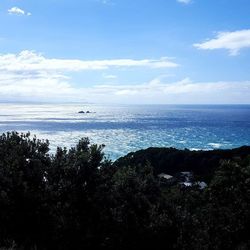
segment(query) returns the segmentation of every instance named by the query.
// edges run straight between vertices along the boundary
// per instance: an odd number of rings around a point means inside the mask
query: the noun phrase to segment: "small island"
[[[86,112],[84,111],[80,111],[77,113],[82,114],[86,114],[84,113],[89,114],[94,113],[96,112],[91,112],[87,110]]]

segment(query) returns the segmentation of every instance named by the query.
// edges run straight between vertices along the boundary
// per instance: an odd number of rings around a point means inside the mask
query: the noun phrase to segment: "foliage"
[[[130,155],[120,160],[114,164],[105,158],[103,151],[104,146],[91,145],[88,139],[81,139],[75,147],[68,149],[59,147],[54,155],[49,154],[49,142],[31,138],[29,133],[23,134],[12,132],[0,135],[0,249],[127,249],[131,248],[164,249],[250,249],[249,233],[250,229],[250,158],[246,156],[250,149],[246,147],[229,151],[220,151],[192,153],[188,150],[182,151],[171,149],[162,149],[136,152],[134,161]],[[185,188],[177,184],[167,185],[162,185],[156,174],[163,169],[164,163],[174,174],[181,170],[191,170],[197,173],[197,178],[206,179],[208,172],[210,182],[207,188],[201,189],[197,186]],[[206,166],[212,166],[209,171],[204,168],[199,170],[199,160]],[[192,167],[188,167],[193,161],[196,165]],[[182,168],[184,162],[188,163]],[[175,172],[173,166],[177,166]]]
[[[192,171],[196,176],[202,180],[209,182],[212,178],[216,169],[220,166],[222,160],[233,160],[239,158],[244,158],[250,155],[250,146],[244,146],[239,148],[226,150],[196,151],[191,151],[187,149],[183,150],[172,148],[149,148],[145,150],[140,150],[136,152],[132,152],[125,156],[118,159],[114,164],[119,167],[127,166],[130,165],[135,166],[139,164],[149,164],[153,167],[155,175],[156,174],[166,173],[172,175],[178,172],[185,171]]]

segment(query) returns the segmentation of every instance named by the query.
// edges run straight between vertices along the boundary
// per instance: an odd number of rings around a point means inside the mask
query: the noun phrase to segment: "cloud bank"
[[[104,77],[111,78],[116,81],[115,75],[105,75],[105,69],[112,70],[113,67],[125,68],[129,67],[143,67],[146,69],[176,67],[174,63],[170,62],[165,58],[158,60],[150,60],[146,59],[142,60],[125,59],[92,61],[57,59],[49,59],[39,54],[29,51],[24,51],[18,54],[8,54],[0,55],[0,101],[35,101],[58,102],[79,102],[83,101],[99,103],[153,103],[157,104],[178,103],[194,104],[205,103],[249,103],[250,97],[250,81],[238,82],[195,82],[187,78],[180,81],[170,82],[164,80],[164,77],[159,77],[147,82],[128,85],[116,82],[116,84],[103,84],[87,87],[83,85],[75,88],[73,79],[69,78],[67,73],[73,71],[100,70]]]
[[[246,48],[250,48],[250,29],[244,29],[246,30],[242,30],[231,32],[219,32],[215,38],[201,43],[197,43],[193,45],[199,49],[207,50],[224,49],[228,50],[231,56],[235,56],[239,54],[240,50]]]

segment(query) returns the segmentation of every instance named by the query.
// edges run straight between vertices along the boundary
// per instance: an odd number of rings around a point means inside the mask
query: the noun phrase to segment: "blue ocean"
[[[51,152],[55,152],[57,146],[63,146],[70,147],[75,145],[80,138],[85,137],[89,137],[91,142],[99,144],[106,144],[105,150],[106,156],[113,160],[130,152],[150,147],[175,147],[181,149],[187,148],[193,150],[198,150],[225,149],[238,147],[244,145],[250,145],[250,105],[106,105],[84,104],[0,104],[0,132],[12,131],[25,132],[29,131],[34,135],[42,139],[49,139]],[[81,115],[79,111],[85,111]]]

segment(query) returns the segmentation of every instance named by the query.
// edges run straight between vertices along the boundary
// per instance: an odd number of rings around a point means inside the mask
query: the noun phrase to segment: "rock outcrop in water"
[[[84,112],[86,111],[80,111],[77,113],[82,114],[87,114],[96,113],[94,112],[88,111]]]

